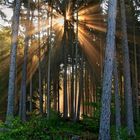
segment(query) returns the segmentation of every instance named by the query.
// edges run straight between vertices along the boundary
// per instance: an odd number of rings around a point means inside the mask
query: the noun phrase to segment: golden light
[[[70,20],[70,17],[68,11],[66,14],[66,20]]]
[[[34,55],[32,59],[33,64],[34,63],[38,61],[38,56],[36,55]]]
[[[58,18],[57,18],[55,22],[61,26],[64,26],[64,18],[62,17]]]

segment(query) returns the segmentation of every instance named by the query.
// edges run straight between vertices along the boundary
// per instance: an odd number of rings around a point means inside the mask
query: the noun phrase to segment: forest
[[[0,140],[140,140],[140,0],[0,0]]]

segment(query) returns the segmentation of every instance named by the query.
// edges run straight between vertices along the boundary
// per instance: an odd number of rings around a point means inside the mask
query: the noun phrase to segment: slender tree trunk
[[[28,55],[29,39],[29,25],[30,21],[29,23],[30,17],[30,0],[28,2],[27,20],[26,25],[26,33],[25,38],[24,53],[24,58],[22,71],[22,75],[21,90],[21,96],[20,94],[21,98],[19,99],[21,99],[20,103],[21,107],[20,106],[21,112],[20,110],[21,115],[20,113],[21,117],[20,115],[22,121],[26,121],[26,88],[27,72],[27,67]]]
[[[72,43],[71,42],[72,56],[72,66],[71,79],[71,118],[74,119],[74,48]],[[73,30],[71,27],[71,41],[73,41]]]
[[[51,4],[51,10],[50,8],[51,12],[51,15],[49,14],[48,13],[48,17],[51,16],[51,17],[50,22],[50,30],[48,30],[48,34],[50,35],[48,41],[49,41],[48,44],[49,42],[48,46],[49,44],[48,49],[48,67],[47,82],[47,117],[49,120],[50,116],[50,106],[51,108],[50,101],[50,93],[51,89],[50,91],[51,83],[51,79],[50,81],[51,77],[51,51],[52,43],[51,39],[52,35],[52,12],[53,12],[52,3]]]
[[[134,64],[135,78],[135,92],[136,106],[136,119],[138,123],[139,119],[139,102],[138,99],[139,101],[138,96],[138,74],[137,67],[138,69],[137,64],[137,48],[136,43],[135,30],[135,24],[134,26]]]
[[[119,140],[119,130],[121,126],[121,119],[120,108],[120,104],[119,89],[119,83],[118,76],[117,63],[117,59],[118,58],[114,57],[114,72],[113,70],[114,74],[114,86],[115,92],[114,90],[115,94],[115,112],[116,126],[116,133],[118,137]]]
[[[77,115],[77,120],[79,120],[80,116],[80,112],[81,102],[81,98],[83,94],[83,55],[82,53],[81,65],[80,78],[79,87],[79,91],[78,102]]]
[[[33,110],[32,101],[33,96],[32,92],[33,93],[32,81],[32,77],[30,80],[30,114]]]
[[[21,0],[16,0],[16,4],[14,12],[14,14],[12,22],[12,34],[11,53],[10,67],[9,78],[8,94],[7,114],[6,115],[6,123],[10,123],[10,118],[11,120],[14,116],[14,103],[15,87],[16,69],[16,61],[17,45],[18,32],[19,26],[19,20],[20,12]]]
[[[46,110],[47,105],[46,107],[47,99],[47,84],[46,86],[47,80],[45,75],[45,80],[44,78],[45,83],[44,96],[44,113],[46,113],[47,108]],[[46,75],[47,75],[47,74],[46,73]]]
[[[113,66],[114,58],[115,44],[115,40],[116,22],[116,18],[117,4],[117,0],[110,0],[108,6],[108,23],[106,45],[105,59],[105,63],[103,77],[103,82],[102,97],[101,104],[102,102],[101,110],[100,123],[99,136],[99,140],[110,140],[110,116],[111,112],[110,110],[111,98],[112,80]]]
[[[87,76],[88,78],[87,66],[86,64],[85,71],[85,82],[84,80],[85,84],[85,115],[88,115],[88,106],[87,102],[88,98],[88,83],[87,78],[88,80]]]
[[[75,36],[76,41],[75,50],[76,50],[75,55],[76,62],[75,63],[75,108],[74,119],[76,122],[76,116],[77,112],[76,114],[77,110],[77,83],[78,79],[77,81],[78,77],[77,69],[78,63],[78,9],[76,12],[76,33],[75,34],[76,38]]]
[[[85,70],[86,72],[85,67],[86,64],[85,63],[87,62],[83,61],[83,90],[82,101],[83,111],[83,115],[85,115]]]
[[[43,101],[42,86],[42,79],[41,64],[41,50],[40,35],[41,30],[40,25],[40,14],[39,16],[40,10],[40,0],[38,0],[38,40],[39,52],[38,56],[39,54],[39,63],[38,72],[39,76],[38,74],[39,78],[39,100],[40,106],[39,111],[40,109],[40,114],[43,114]]]
[[[68,115],[68,106],[67,91],[67,57],[66,42],[66,29],[67,25],[66,16],[66,12],[65,14],[64,21],[65,21],[64,25],[65,23],[64,28],[64,41],[63,48],[64,62],[64,77],[63,81],[64,95],[64,102],[63,100],[64,104],[64,108],[63,106],[64,114],[64,118],[67,119]]]
[[[125,5],[124,0],[120,0],[121,14],[121,25],[122,29],[121,27],[122,33],[122,40],[123,56],[124,56],[123,59],[124,75],[124,85],[125,95],[126,107],[126,111],[127,123],[128,135],[135,135],[134,129],[133,114],[132,100],[132,96],[131,79],[130,71],[129,54],[128,42],[127,35],[127,27],[126,22]]]
[[[55,76],[53,80],[53,92],[54,106],[54,110],[57,111],[57,80],[56,82],[57,76]]]
[[[50,63],[51,55],[51,49],[49,45],[49,49],[48,52],[49,50],[48,63],[48,68],[47,81],[47,117],[49,120],[50,114],[50,85],[51,87],[50,79],[50,75],[51,77],[50,73],[51,73],[50,69],[52,69],[50,67],[51,63],[50,65],[51,61]]]
[[[30,113],[32,113],[33,109],[33,102],[32,104],[33,96],[33,80],[32,82],[33,76],[31,72],[30,77],[30,106],[29,104],[30,108]],[[32,11],[31,18],[31,26],[29,27],[32,27],[34,14],[34,11]],[[33,39],[31,34],[30,38],[31,36],[31,47],[33,43]],[[32,63],[31,64],[32,66]],[[32,69],[31,68],[31,70],[32,70]]]
[[[58,105],[57,103],[58,107],[57,106],[58,109],[58,113],[60,113],[60,100],[59,87],[59,77],[58,75],[57,88],[57,92],[58,96],[57,94],[58,98]]]

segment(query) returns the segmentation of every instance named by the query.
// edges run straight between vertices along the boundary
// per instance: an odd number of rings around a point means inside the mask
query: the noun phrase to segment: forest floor
[[[0,140],[72,140],[70,139],[77,140],[87,140],[85,139],[92,140],[97,140],[98,132],[97,124],[95,124],[95,121],[91,121],[91,118],[87,117],[83,120],[82,121],[74,122],[70,120],[69,119],[65,120],[60,116],[56,115],[53,114],[48,121],[46,116],[32,116],[28,122],[22,123],[19,118],[14,119],[10,126],[3,123],[1,123],[0,128]]]
[[[84,116],[83,120],[76,122],[74,122],[68,119],[69,120],[65,120],[60,116],[54,113],[50,118],[48,121],[46,116],[32,116],[28,122],[22,123],[19,118],[14,119],[12,123],[9,125],[7,125],[1,122],[0,125],[0,140],[96,140],[98,139],[99,123],[99,119],[95,119],[85,116]],[[121,140],[140,140],[140,129],[139,125],[136,129],[137,138],[128,138],[127,134],[126,133],[126,129],[124,128],[122,128],[120,132]],[[116,139],[115,130],[115,126],[112,126],[111,129],[111,139],[114,140],[118,140]]]

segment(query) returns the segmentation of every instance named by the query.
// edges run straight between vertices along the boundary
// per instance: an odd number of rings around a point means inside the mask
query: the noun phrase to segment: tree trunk
[[[59,72],[58,74],[57,87],[57,96],[58,100],[57,107],[58,113],[60,113],[60,99],[59,86]]]
[[[125,5],[124,0],[120,0],[121,16],[121,25],[122,29],[121,27],[122,33],[122,41],[123,57],[124,55],[123,60],[124,76],[124,87],[125,95],[126,107],[126,111],[127,123],[128,135],[135,135],[134,129],[133,114],[132,99],[132,95],[131,80],[130,71],[129,54],[128,42],[127,35],[127,27],[126,22]]]
[[[6,123],[10,123],[10,121],[14,116],[14,101],[15,87],[16,69],[16,61],[17,45],[18,32],[19,26],[19,20],[20,12],[21,0],[16,0],[15,11],[14,9],[14,14],[12,22],[12,36],[11,51],[10,69],[9,75],[9,79],[8,94],[8,99],[7,110],[6,119]]]
[[[76,60],[75,65],[75,108],[74,119],[76,122],[76,116],[77,112],[76,114],[77,110],[77,85],[78,79],[77,81],[78,77],[77,69],[78,63],[78,9],[76,12],[76,29],[75,38],[76,42],[75,49],[76,53],[75,51],[75,60],[76,58],[75,62]]]
[[[27,95],[26,91],[26,87],[27,75],[27,67],[28,55],[29,39],[29,25],[30,21],[29,23],[30,17],[30,0],[28,2],[28,8],[27,15],[26,19],[27,17],[26,28],[25,40],[24,51],[24,58],[22,71],[22,75],[21,90],[21,96],[20,94],[21,98],[20,96],[21,101],[19,102],[21,102],[20,105],[20,107],[21,105],[20,110],[21,108],[20,113],[21,116],[20,117],[22,121],[26,121],[26,93]]]
[[[71,79],[71,118],[74,119],[74,47],[72,43],[71,43],[72,55],[72,59],[71,57],[72,61],[72,66]],[[71,42],[73,41],[73,28],[71,28]]]
[[[54,106],[53,108],[56,112],[57,110],[57,82],[56,78],[57,80],[57,76],[56,74],[53,80],[53,96]]]
[[[136,42],[135,29],[135,24],[134,27],[134,67],[135,79],[135,83],[134,81],[135,85],[135,94],[136,108],[136,117],[137,123],[139,120],[139,107],[138,94],[138,74],[137,67],[138,69],[137,64],[137,49]]]
[[[99,140],[110,140],[110,116],[111,112],[110,110],[111,98],[112,80],[113,66],[114,58],[115,44],[115,40],[116,22],[116,18],[117,4],[117,0],[110,0],[108,6],[108,23],[106,45],[105,59],[105,63],[103,77],[103,82],[102,97],[101,104],[102,102],[101,111],[100,121],[99,136]]]
[[[51,49],[49,45],[49,49],[48,52],[49,50],[48,63],[48,68],[47,81],[47,117],[49,120],[50,114],[50,88],[51,86],[50,81],[51,83],[50,78],[51,74],[50,67],[51,63],[50,65],[51,53]]]
[[[41,30],[40,25],[40,16],[39,18],[40,14],[39,16],[40,10],[40,1],[38,0],[38,41],[39,51],[38,56],[39,54],[38,58],[39,56],[39,63],[38,72],[39,76],[38,74],[39,78],[39,102],[40,106],[39,111],[40,109],[40,114],[43,114],[43,101],[42,86],[42,80],[41,65],[41,50],[40,35]]]
[[[49,16],[51,16],[50,22],[50,30],[48,30],[48,35],[50,35],[48,41],[49,41],[48,44],[48,67],[47,82],[47,117],[49,120],[50,116],[50,106],[51,108],[50,101],[50,94],[51,88],[50,90],[51,84],[51,79],[50,81],[51,77],[51,49],[52,43],[51,39],[52,35],[52,15],[53,9],[51,6],[50,12],[51,10],[51,15],[48,13],[48,19],[49,21]]]
[[[114,57],[114,70],[113,68],[114,72],[113,70],[114,74],[114,86],[115,92],[114,90],[115,94],[115,112],[116,126],[116,133],[118,137],[119,140],[119,130],[121,127],[121,119],[120,108],[120,104],[119,89],[119,83],[118,76],[117,63],[117,59],[118,58]]]
[[[63,98],[64,106],[63,108],[64,112],[63,110],[64,116],[64,118],[67,119],[68,115],[68,106],[67,91],[67,57],[66,42],[66,29],[67,25],[66,16],[66,12],[65,14],[64,21],[65,21],[64,25],[65,23],[64,28],[64,41],[63,48],[64,62],[64,73],[63,86],[64,90],[63,95],[64,93],[64,100]]]
[[[33,89],[32,84],[32,78],[31,76],[30,83],[30,113],[32,113],[33,109],[32,104],[32,100],[33,96],[32,91],[33,93],[32,87]]]
[[[83,94],[83,55],[82,53],[81,65],[80,78],[79,87],[79,91],[78,102],[77,115],[77,120],[79,120],[80,116],[80,112],[81,102],[81,98]]]

